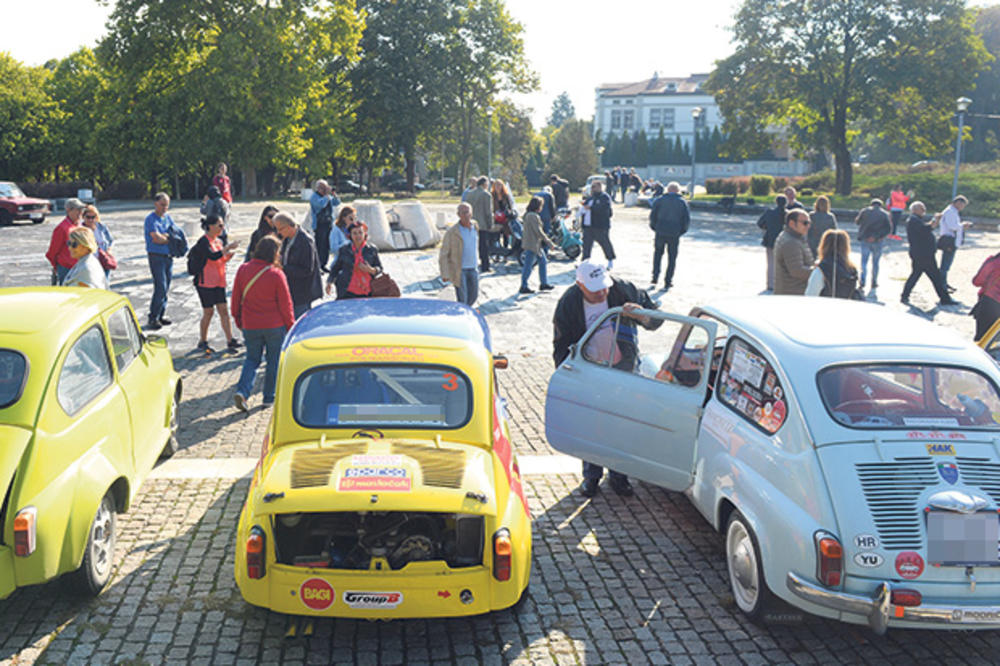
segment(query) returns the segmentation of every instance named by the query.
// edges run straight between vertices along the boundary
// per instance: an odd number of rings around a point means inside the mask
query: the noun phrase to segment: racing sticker
[[[511,490],[520,500],[526,514],[530,520],[531,514],[525,494],[517,461],[514,456],[512,444],[506,435],[504,426],[505,421],[501,416],[503,409],[499,397],[495,397],[493,415],[493,449],[499,460],[505,472]]]
[[[370,491],[407,492],[411,490],[411,480],[405,467],[388,467],[366,466],[364,467],[350,467],[345,470],[343,475],[339,480],[338,491]]]
[[[357,591],[344,591],[342,598],[343,602],[350,608],[355,609],[371,609],[396,608],[403,600],[403,594],[400,592],[379,592]]]
[[[937,443],[930,444],[925,444],[928,455],[944,455],[955,456],[956,454],[953,444]]]
[[[335,596],[334,589],[329,583],[322,579],[318,578],[311,578],[302,583],[300,587],[299,596],[302,601],[308,608],[320,611],[329,608],[334,602]]]
[[[760,387],[762,382],[766,364],[762,358],[746,350],[736,346],[733,351],[733,355],[730,367],[730,376],[740,382],[756,387]]]
[[[919,553],[912,551],[905,551],[898,554],[895,561],[895,568],[900,577],[904,579],[911,580],[918,578],[924,572],[924,561],[922,557]]]
[[[938,463],[937,468],[938,472],[942,479],[949,484],[953,485],[958,481],[959,475],[959,468],[953,463]]]

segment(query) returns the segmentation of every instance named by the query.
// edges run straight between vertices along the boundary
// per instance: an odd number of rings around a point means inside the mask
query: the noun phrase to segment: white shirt
[[[588,341],[583,351],[586,359],[596,363],[604,364],[610,360],[612,366],[621,361],[622,355],[615,339],[613,326],[614,316],[606,320]],[[606,300],[596,304],[583,301],[586,325],[588,329],[609,309]]]
[[[813,268],[810,274],[804,294],[806,296],[821,296],[822,291],[825,286],[825,277],[822,271],[818,266]]]
[[[942,213],[939,228],[939,236],[954,236],[956,241],[956,246],[962,246],[964,238],[964,229],[958,209],[951,203]]]

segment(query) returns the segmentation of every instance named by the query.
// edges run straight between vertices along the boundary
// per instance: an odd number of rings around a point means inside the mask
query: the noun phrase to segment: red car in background
[[[46,215],[51,212],[51,204],[46,200],[27,197],[14,182],[0,181],[0,226],[8,226],[16,220],[30,220],[35,224],[43,223]]]

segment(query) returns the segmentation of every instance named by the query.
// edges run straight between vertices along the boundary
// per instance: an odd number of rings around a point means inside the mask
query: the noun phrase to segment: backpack
[[[333,207],[332,200],[328,200],[326,204],[318,211],[316,213],[315,219],[316,227],[330,227],[333,223]]]
[[[193,276],[197,279],[202,273],[207,263],[207,255],[203,248],[202,243],[198,242],[187,252],[187,271],[189,275]]]
[[[168,231],[169,238],[168,241],[168,250],[171,257],[176,258],[184,257],[188,252],[189,247],[187,239],[182,229],[173,224]]]

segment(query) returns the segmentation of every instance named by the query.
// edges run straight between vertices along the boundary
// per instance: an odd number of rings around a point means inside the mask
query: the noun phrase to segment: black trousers
[[[933,257],[923,258],[917,258],[911,257],[911,272],[904,285],[902,293],[902,299],[908,299],[916,283],[921,276],[926,274],[931,281],[938,296],[939,300],[948,300],[949,296],[944,284],[944,280]]]
[[[490,251],[497,240],[498,232],[479,231],[478,236],[478,247],[480,262],[480,273],[490,269]]]
[[[974,338],[977,342],[983,337],[997,320],[1000,319],[1000,303],[993,299],[985,295],[981,295],[977,303],[973,308],[970,313],[975,319],[975,331]]]
[[[332,225],[317,225],[315,232],[315,243],[320,267],[323,269],[328,269],[329,256],[330,252],[330,242],[329,238],[332,229]]]
[[[679,244],[679,236],[668,235],[659,233],[655,235],[652,276],[651,283],[656,283],[660,273],[662,257],[665,247],[667,251],[668,263],[665,278],[665,285],[668,289],[672,284],[672,279],[674,274]]]
[[[582,236],[582,259],[586,260],[590,258],[593,245],[595,240],[603,251],[606,257],[609,261],[615,259],[615,253],[609,237],[610,229],[595,228],[588,226],[584,226]]]

